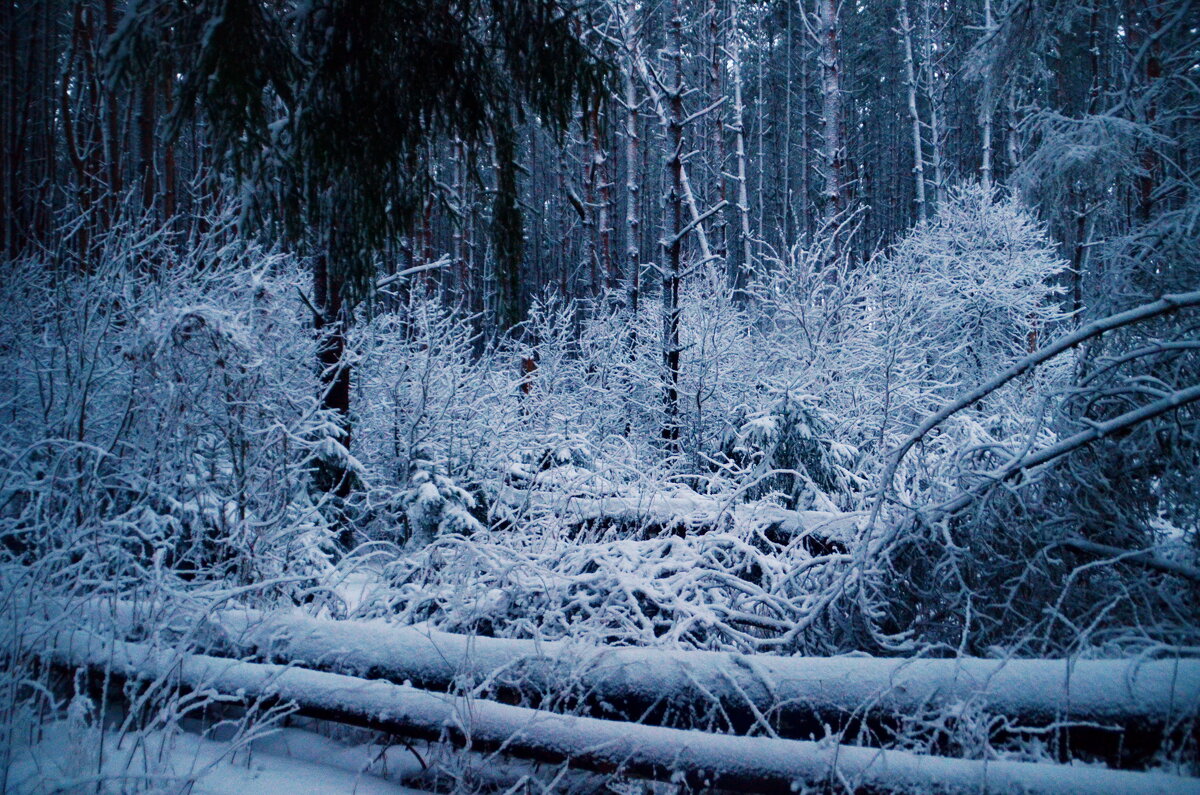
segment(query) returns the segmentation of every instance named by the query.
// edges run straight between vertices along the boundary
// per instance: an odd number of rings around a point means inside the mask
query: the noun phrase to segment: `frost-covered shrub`
[[[171,672],[146,682],[130,678],[123,691],[129,710],[119,715],[108,698],[91,701],[94,686],[82,675],[74,688],[40,661],[29,644],[80,629],[121,638],[136,614],[141,640],[158,645],[170,601],[203,598],[267,605],[308,598],[330,567],[331,540],[321,494],[311,491],[313,462],[331,419],[320,407],[311,314],[299,296],[308,283],[294,260],[235,238],[226,217],[217,217],[208,232],[176,247],[160,229],[129,223],[93,240],[96,256],[87,270],[70,270],[36,257],[0,264],[0,406],[0,611],[3,666],[0,694],[0,769],[15,770],[24,753],[26,779],[51,786],[85,772],[88,788],[134,791],[161,786],[168,771],[158,752],[174,743],[182,718],[213,703],[214,695],[179,689]],[[75,757],[47,766],[41,739],[64,736]],[[158,646],[165,660],[181,660],[197,648],[191,634]],[[259,717],[252,712],[228,725],[236,736]]]
[[[746,496],[757,498],[771,494],[779,494],[785,507],[797,509],[837,510],[834,498],[845,498],[854,490],[855,480],[851,470],[855,453],[853,448],[835,440],[830,420],[812,396],[785,394],[767,408],[747,418],[728,434],[721,445],[725,460],[744,469],[743,479],[752,484]]]
[[[788,634],[796,619],[819,600],[832,563],[816,561],[800,542],[781,546],[768,541],[752,528],[730,523],[728,531],[682,536],[669,535],[645,540],[622,539],[594,542],[497,533],[467,538],[447,534],[417,554],[398,559],[385,570],[388,583],[361,612],[406,624],[419,624],[448,631],[518,638],[571,639],[619,645],[650,645],[696,649],[795,650],[810,642],[820,649],[820,641]]]
[[[575,304],[548,299],[535,303],[526,326],[527,338],[510,351],[512,371],[517,371],[525,359],[532,363],[521,402],[524,432],[532,437],[524,447],[542,446],[538,438],[582,440],[594,448],[610,437],[625,438],[635,459],[649,468],[664,463],[665,451],[660,439],[665,418],[661,304],[644,300],[636,317],[625,307],[583,308]],[[667,463],[677,470],[700,471],[704,455],[717,453],[729,414],[752,395],[759,375],[751,355],[750,318],[737,307],[722,288],[698,277],[685,281],[681,297],[681,349],[678,387],[683,458]]]
[[[353,454],[364,468],[363,489],[351,496],[354,529],[367,540],[392,541],[420,537],[425,544],[442,521],[439,506],[446,496],[462,491],[465,496],[452,498],[451,504],[471,505],[482,492],[482,483],[494,476],[495,461],[506,456],[511,446],[510,429],[520,421],[512,374],[498,370],[492,350],[476,356],[470,322],[425,297],[414,296],[401,310],[364,317],[351,334],[356,356]],[[432,518],[410,523],[411,507],[422,502]],[[439,492],[436,501],[429,489]],[[457,530],[471,529],[466,523]]]
[[[629,316],[618,310],[605,308],[588,317],[580,305],[551,298],[536,301],[525,326],[526,336],[503,350],[505,367],[521,375],[520,397],[522,449],[543,447],[552,452],[565,445],[586,445],[610,435],[640,435],[646,425],[638,404],[646,397],[645,387],[639,384],[637,368],[631,367]]]
[[[728,429],[726,420],[739,406],[754,403],[770,375],[762,369],[757,361],[751,316],[735,303],[724,285],[702,275],[685,285],[681,299],[683,306],[682,317],[680,367],[681,436],[685,454],[690,454],[692,467],[700,471],[704,458],[717,452]]]
[[[747,308],[751,332],[749,343],[741,354],[753,375],[747,380],[756,387],[742,408],[730,414],[726,434],[736,433],[746,419],[769,413],[780,394],[809,395],[824,408],[831,440],[871,451],[870,425],[878,425],[877,389],[867,386],[865,372],[874,355],[860,349],[871,328],[863,313],[871,303],[873,262],[854,262],[846,247],[854,233],[853,223],[836,234],[834,230],[820,230],[810,241],[798,242],[765,263],[746,290],[752,299]]]
[[[881,384],[894,385],[902,392],[917,389],[925,399],[900,406],[893,419],[905,426],[964,388],[979,383],[1037,347],[1063,316],[1055,300],[1062,290],[1052,282],[1066,267],[1041,227],[1015,197],[1004,198],[973,183],[953,189],[934,217],[917,225],[875,268],[876,300],[868,312],[877,361],[892,365],[895,376],[875,375]]]
[[[428,545],[436,535],[447,534],[467,535],[482,530],[481,523],[469,512],[477,506],[474,497],[459,486],[443,472],[435,461],[433,451],[427,447],[417,447],[411,460],[409,482],[401,497],[407,520],[410,545],[418,548]]]
[[[16,288],[5,296],[2,356],[5,393],[10,396],[0,452],[7,493],[2,519],[9,549],[35,558],[52,549],[67,549],[87,538],[102,538],[89,560],[110,572],[114,582],[154,558],[178,573],[203,579],[232,576],[245,583],[318,570],[326,564],[328,536],[317,495],[310,494],[310,468],[329,418],[320,410],[314,368],[316,342],[307,326],[309,317],[297,293],[302,277],[291,261],[249,244],[230,241],[219,224],[210,238],[197,240],[182,258],[150,232],[135,227],[113,231],[101,244],[104,255],[92,272],[54,273],[35,260],[6,265],[6,282]]]
[[[831,416],[834,438],[859,450],[857,468],[865,474],[879,471],[886,454],[931,412],[936,411],[964,389],[976,385],[1024,355],[1054,330],[1063,316],[1056,301],[1061,291],[1055,282],[1065,267],[1045,233],[1019,201],[967,184],[950,192],[934,217],[920,223],[892,249],[866,262],[852,263],[820,246],[795,248],[779,267],[781,275],[765,275],[751,289],[764,316],[758,324],[775,384],[816,396]],[[1062,386],[1070,367],[1044,370],[995,394],[976,406],[973,418],[961,427],[975,439],[1003,437],[1032,426],[1042,399]],[[929,472],[947,466],[967,437],[944,438],[922,449]],[[951,434],[958,425],[947,425],[939,435]]]
[[[438,450],[457,475],[481,463],[480,454],[513,419],[506,416],[516,408],[505,404],[503,375],[492,371],[493,361],[490,356],[477,357],[473,350],[473,335],[469,322],[426,298],[415,297],[402,310],[366,318],[356,327],[353,339],[357,359],[354,410],[355,429],[354,452],[369,470],[373,483],[403,486],[407,481],[411,463],[419,447]]]

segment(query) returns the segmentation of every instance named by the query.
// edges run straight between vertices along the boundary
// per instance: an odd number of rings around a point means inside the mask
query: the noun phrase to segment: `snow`
[[[531,479],[534,488],[557,491],[569,495],[592,496],[604,496],[620,494],[622,487],[600,474],[573,464],[564,464],[535,473]]]
[[[781,534],[792,537],[811,534],[828,541],[848,544],[855,537],[863,514],[812,510],[790,510],[774,504],[758,501],[743,503],[706,496],[684,487],[675,487],[672,491],[643,493],[625,489],[623,494],[604,496],[606,489],[582,489],[584,485],[595,482],[580,476],[573,480],[551,478],[548,482],[560,487],[555,490],[537,488],[524,491],[505,484],[496,487],[497,500],[514,510],[531,510],[552,512],[568,523],[582,523],[603,519],[633,524],[652,523],[664,526],[702,527],[718,525],[725,516],[736,526],[770,528]]]
[[[360,567],[343,574],[337,576],[331,585],[343,604],[347,614],[353,614],[363,603],[369,599],[373,589],[379,585],[379,572],[360,563]]]
[[[419,792],[377,775],[379,749],[371,746],[344,746],[328,738],[296,728],[276,731],[232,753],[230,744],[185,731],[168,734],[160,732],[134,740],[109,730],[102,736],[91,730],[82,736],[63,721],[46,726],[41,741],[21,752],[9,771],[9,792],[15,794],[82,791],[97,779],[108,779],[110,784],[128,787],[131,781],[144,775],[156,786],[152,791],[188,791],[196,795],[244,795],[251,792],[263,795],[332,795],[339,792],[360,795],[415,795]],[[106,750],[101,768],[82,767],[101,743]],[[398,753],[388,760],[389,776],[395,780],[404,769]]]

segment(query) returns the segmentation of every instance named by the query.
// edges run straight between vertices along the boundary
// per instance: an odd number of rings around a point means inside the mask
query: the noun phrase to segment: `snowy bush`
[[[753,486],[746,493],[751,498],[778,493],[784,506],[795,509],[838,510],[831,496],[846,498],[854,491],[855,479],[849,469],[853,465],[854,449],[834,440],[830,420],[812,396],[784,394],[766,410],[756,413],[727,435],[721,447],[726,460],[746,471],[742,477]]]
[[[106,702],[92,702],[86,676],[74,691],[64,693],[30,651],[32,626],[67,634],[76,630],[121,632],[123,609],[141,613],[148,642],[169,619],[161,604],[201,593],[265,604],[309,599],[330,567],[331,538],[321,494],[312,492],[312,467],[330,418],[320,408],[314,371],[316,341],[297,289],[304,283],[293,260],[232,237],[229,217],[217,217],[207,235],[189,241],[185,252],[169,244],[162,232],[131,222],[94,241],[100,256],[88,271],[59,270],[34,257],[3,264],[4,292],[0,314],[0,391],[6,397],[0,431],[0,600],[3,604],[5,675],[0,723],[8,727],[0,768],[9,765],[11,753],[63,723],[69,741],[87,746],[79,756],[80,775],[126,776],[128,790],[165,772],[155,763],[134,763],[141,750],[171,743],[182,718],[212,702],[208,695],[185,695],[164,680],[126,686],[127,713],[115,716]],[[193,637],[172,644],[179,656],[194,648]]]
[[[357,357],[354,452],[378,483],[400,485],[406,482],[414,453],[422,445],[440,450],[456,470],[473,466],[483,447],[495,439],[482,431],[486,428],[499,432],[511,421],[503,413],[509,409],[500,400],[505,390],[499,373],[490,372],[491,358],[473,355],[473,335],[468,322],[437,305],[433,300],[414,297],[407,306],[396,312],[381,313],[365,319],[356,327],[354,337]]]
[[[1038,346],[1063,316],[1055,300],[1062,290],[1052,282],[1066,267],[1043,230],[1016,198],[1006,198],[973,183],[952,190],[933,218],[919,224],[890,251],[874,271],[877,291],[869,319],[879,359],[900,368],[899,390],[918,390],[925,400],[904,405],[892,419],[906,427],[930,409],[936,408],[962,389],[979,383]],[[1017,396],[1018,403],[1002,407],[1017,415],[1025,396]]]
[[[849,263],[845,254],[833,258],[821,245],[794,248],[776,276],[766,277],[752,288],[766,318],[759,324],[780,385],[816,396],[832,417],[835,438],[861,451],[855,469],[877,472],[886,453],[928,415],[971,386],[1023,356],[1042,339],[1054,333],[1063,315],[1056,302],[1061,290],[1054,282],[1064,268],[1043,230],[1017,200],[969,183],[950,192],[933,217],[916,225],[894,248],[863,263]],[[1070,367],[1044,370],[979,404],[973,416],[944,427],[934,445],[923,449],[929,471],[949,466],[958,448],[1031,427],[1042,400],[1064,384]]]
[[[21,286],[7,297],[4,355],[7,393],[14,396],[4,437],[8,500],[4,516],[11,548],[26,548],[26,554],[73,543],[98,530],[116,545],[94,559],[107,567],[138,566],[161,552],[168,567],[202,578],[232,576],[244,584],[324,567],[327,538],[318,498],[311,494],[309,470],[328,420],[319,409],[312,375],[315,341],[305,327],[307,317],[296,292],[298,276],[287,260],[245,244],[203,240],[182,263],[147,272],[138,264],[157,240],[132,229],[112,233],[103,263],[94,272],[56,275],[34,260],[9,266],[10,283]]]
[[[483,530],[481,524],[469,511],[477,506],[475,499],[445,474],[434,460],[433,451],[426,447],[418,447],[414,452],[410,464],[409,484],[401,496],[407,520],[410,545],[418,548],[428,545],[437,535],[450,533],[464,535]]]
[[[416,555],[395,561],[385,570],[389,586],[361,609],[365,615],[383,615],[396,622],[498,637],[584,640],[617,645],[648,645],[700,649],[770,650],[821,647],[830,637],[823,631],[804,636],[788,631],[822,596],[822,586],[839,563],[815,557],[798,541],[783,546],[767,540],[758,529],[733,522],[729,516],[727,531],[639,540],[624,539],[593,542],[498,533],[470,538],[445,535]]]
[[[352,525],[363,539],[385,541],[402,540],[435,532],[442,513],[430,502],[432,492],[421,498],[422,484],[444,496],[463,491],[464,497],[452,497],[453,504],[474,505],[475,495],[481,493],[481,481],[492,476],[492,461],[507,449],[507,429],[517,423],[516,399],[508,393],[511,377],[495,370],[490,352],[478,358],[473,354],[473,334],[468,321],[444,309],[431,299],[414,296],[404,308],[363,318],[352,334],[357,364],[352,451],[364,469],[363,488],[352,496]],[[433,518],[411,524],[410,508],[424,499]]]

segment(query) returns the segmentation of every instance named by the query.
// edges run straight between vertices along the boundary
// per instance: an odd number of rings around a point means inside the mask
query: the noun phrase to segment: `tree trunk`
[[[620,279],[619,268],[612,254],[612,187],[608,170],[608,155],[601,137],[601,127],[598,109],[593,109],[592,126],[593,170],[592,177],[596,184],[597,210],[597,251],[600,270],[603,275],[605,289],[611,292],[618,288]]]
[[[175,149],[175,142],[172,138],[163,143],[163,219],[174,225],[178,205],[177,192],[178,172]],[[173,111],[173,95],[175,72],[170,63],[164,70],[164,78],[163,93],[165,110],[168,115]]]
[[[916,215],[918,221],[924,220],[927,216],[923,149],[920,119],[916,96],[917,89],[913,57],[912,28],[907,7],[907,0],[899,0],[899,22],[904,51],[906,87],[908,111],[911,122],[915,189],[917,210]]]
[[[934,24],[932,8],[934,0],[922,0],[923,40],[922,44],[923,60],[922,68],[925,76],[926,92],[929,103],[929,126],[931,161],[933,172],[933,194],[932,199],[935,206],[940,205],[945,184],[943,148],[940,121],[942,115],[941,108],[944,96],[938,69],[941,56],[934,58]]]
[[[817,32],[822,74],[822,113],[823,135],[822,151],[824,175],[824,220],[830,224],[841,212],[845,206],[844,185],[842,172],[844,164],[844,145],[841,134],[843,112],[840,79],[840,48],[838,22],[838,0],[818,0]]]
[[[739,219],[739,248],[740,262],[735,263],[732,278],[735,296],[739,295],[744,288],[753,267],[752,241],[749,199],[748,195],[743,95],[742,88],[740,37],[734,34],[731,39],[730,65],[733,87],[733,121],[732,128],[735,138],[734,144],[736,165],[736,209]],[[736,5],[733,27],[737,30]]]
[[[346,468],[345,460],[351,445],[352,430],[350,418],[351,394],[351,366],[346,358],[347,340],[347,313],[344,305],[341,279],[330,265],[334,249],[330,246],[313,260],[313,288],[315,308],[314,326],[318,337],[318,362],[322,392],[322,407],[333,412],[338,431],[333,439],[343,450],[330,450],[319,460],[314,471],[315,483],[320,490],[344,500],[350,495],[355,485],[354,474]],[[353,530],[343,522],[336,504],[334,524],[338,526],[340,543],[347,549],[354,545]]]
[[[154,153],[154,137],[156,113],[156,98],[155,94],[156,82],[152,76],[147,79],[142,87],[137,119],[139,139],[138,147],[139,151],[138,175],[141,181],[143,211],[149,212],[154,209],[158,192]]]
[[[527,313],[522,290],[520,274],[523,251],[523,221],[518,202],[516,131],[511,119],[501,119],[495,132],[495,151],[497,163],[497,190],[494,204],[493,229],[497,289],[496,314],[497,330],[503,334],[509,333],[524,320]]]
[[[1156,14],[1156,3],[1147,3],[1145,29],[1142,34],[1150,40],[1145,57],[1143,90],[1152,98],[1158,88],[1154,85],[1162,76],[1162,65],[1160,56],[1161,46],[1158,37],[1161,21]],[[1154,194],[1158,182],[1159,158],[1153,146],[1147,142],[1144,146],[1141,158],[1141,174],[1138,179],[1138,214],[1141,222],[1149,222],[1153,216],[1155,199]],[[1152,128],[1156,126],[1158,108],[1155,100],[1151,99],[1146,105],[1145,116],[1145,123]]]
[[[705,13],[709,15],[709,31],[710,43],[708,80],[709,84],[708,102],[713,103],[724,97],[722,68],[723,60],[721,12],[719,0],[710,0]],[[712,165],[711,174],[716,189],[715,204],[726,204],[724,114],[715,112],[711,118],[710,132]],[[728,251],[728,239],[726,215],[722,210],[716,216],[712,225],[712,235],[713,255],[719,260],[726,260]]]
[[[638,151],[638,103],[631,71],[626,71],[624,76],[625,104],[627,109],[625,150],[626,186],[626,260],[628,287],[628,302],[635,329],[630,344],[636,346],[636,322],[640,300],[640,278],[641,262],[639,242],[640,227],[638,170],[639,166]]]
[[[674,65],[674,81],[668,100],[670,113],[667,127],[670,152],[668,163],[671,181],[667,202],[669,224],[664,239],[666,268],[663,272],[662,295],[663,330],[662,335],[662,355],[664,371],[664,385],[663,389],[665,414],[662,435],[670,452],[679,453],[680,425],[679,386],[681,308],[679,304],[682,262],[684,186],[683,175],[683,128],[684,122],[683,101],[682,30],[683,22],[681,0],[675,0],[671,23],[671,51],[669,55]]]
[[[1183,706],[1200,700],[1200,661],[1158,661],[1030,659],[1011,660],[854,658],[758,656],[752,671],[739,664],[736,653],[692,651],[665,657],[656,649],[592,647],[575,643],[482,638],[389,625],[315,618],[298,614],[232,610],[211,615],[220,637],[233,639],[235,656],[256,653],[260,659],[289,664],[304,663],[339,673],[413,683],[422,688],[449,691],[461,677],[492,681],[505,699],[536,701],[539,694],[580,688],[596,716],[646,715],[655,721],[665,716],[656,704],[703,716],[716,704],[740,731],[754,726],[754,712],[773,715],[772,725],[784,736],[799,736],[824,724],[843,729],[858,719],[874,723],[934,706],[968,702],[991,714],[1001,714],[1027,727],[1042,727],[1058,721],[1092,722],[1114,727],[1107,735],[1114,744],[1135,742],[1137,732],[1168,725],[1185,717]]]
[[[678,94],[678,108],[667,106],[677,101],[675,96],[664,99],[656,77],[650,74],[650,69],[626,18],[622,15],[621,23],[623,38],[632,51],[631,56],[638,75],[647,91],[653,107],[670,143],[673,135],[671,128],[673,120],[677,120],[681,137],[684,124],[682,97],[683,85],[681,76],[679,85],[672,90],[672,94]],[[683,204],[690,216],[691,232],[700,248],[701,258],[706,262],[712,259],[711,249],[701,214],[691,185],[686,166],[681,162],[684,152],[680,152],[680,166],[678,176]],[[682,76],[682,51],[678,50],[677,71]]]
[[[990,191],[993,179],[992,158],[992,141],[994,106],[994,88],[990,68],[983,79],[978,111],[981,130],[981,160],[980,173],[982,185],[986,191]],[[984,0],[984,27],[983,36],[987,38],[994,34],[994,24],[991,5],[991,0]]]

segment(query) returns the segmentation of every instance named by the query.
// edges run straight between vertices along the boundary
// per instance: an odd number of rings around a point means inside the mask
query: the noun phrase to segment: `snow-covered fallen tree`
[[[477,637],[398,626],[379,621],[334,621],[298,613],[230,609],[175,622],[177,633],[190,632],[214,653],[413,684],[430,690],[465,690],[475,695],[555,709],[583,709],[598,717],[640,718],[679,725],[706,725],[698,718],[720,716],[709,723],[738,731],[763,731],[789,736],[819,735],[834,727],[845,729],[892,725],[933,712],[1002,716],[1000,727],[1084,727],[1093,734],[1076,740],[1103,754],[1119,744],[1126,754],[1144,754],[1171,730],[1194,731],[1200,700],[1200,660],[892,659],[856,656],[834,658],[753,656],[732,653],[601,647],[577,643]],[[137,638],[140,627],[127,609],[118,631]]]
[[[793,510],[765,501],[744,502],[699,494],[692,489],[676,486],[667,491],[642,492],[627,488],[606,491],[595,487],[595,473],[582,469],[568,473],[565,466],[539,473],[528,490],[502,484],[495,488],[494,500],[509,516],[518,517],[525,513],[554,514],[564,525],[577,527],[602,525],[647,530],[675,530],[698,532],[735,527],[757,530],[782,543],[797,537],[816,549],[841,548],[853,541],[862,513],[839,513],[834,510]]]
[[[752,708],[788,721],[814,715],[827,719],[874,713],[913,714],[934,704],[961,707],[968,704],[1024,721],[1083,720],[1100,723],[1165,725],[1194,718],[1200,705],[1200,660],[1081,660],[893,659],[858,656],[816,658],[598,647],[575,643],[475,637],[393,626],[379,621],[335,621],[294,613],[225,611],[211,619],[234,650],[255,652],[271,659],[440,688],[465,678],[476,683],[502,683],[541,693],[562,692],[576,681],[598,701],[646,705],[659,701],[698,704],[714,698],[729,710]]]
[[[88,632],[63,633],[42,646],[41,653],[54,664],[106,673],[111,677],[172,682],[185,689],[217,692],[242,701],[272,701],[292,704],[304,714],[405,736],[439,740],[547,762],[567,762],[579,768],[757,792],[791,792],[800,787],[835,783],[861,792],[900,792],[1087,793],[1200,793],[1200,781],[1163,774],[1011,761],[975,761],[817,742],[730,736],[557,714],[483,700],[452,697],[398,684],[300,668],[162,651],[149,645],[104,639]]]

